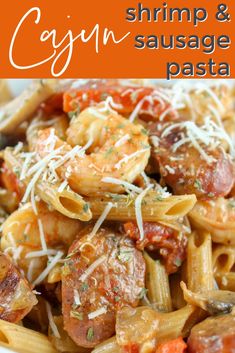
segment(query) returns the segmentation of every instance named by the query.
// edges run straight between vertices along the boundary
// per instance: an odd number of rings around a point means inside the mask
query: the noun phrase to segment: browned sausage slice
[[[15,323],[19,322],[32,308],[37,302],[36,296],[32,292],[30,286],[26,279],[22,276],[18,269],[12,264],[10,258],[2,253],[0,253],[0,319]]]
[[[187,143],[180,146],[175,150],[173,148],[176,144],[181,142],[181,138],[185,131],[179,128],[174,129],[170,132],[166,136],[162,135],[162,131],[158,131],[155,123],[150,128],[150,135],[159,137],[159,146],[153,149],[152,156],[153,160],[158,168],[161,175],[165,181],[173,190],[175,194],[195,194],[198,198],[205,199],[217,198],[221,196],[226,196],[232,188],[235,180],[234,167],[229,155],[224,152],[220,147],[216,147],[212,150],[203,146],[203,150],[210,162],[204,159],[199,151],[199,150]]]
[[[235,353],[235,316],[228,314],[220,316],[207,318],[207,319],[193,327],[190,336],[188,340],[188,353]]]
[[[80,346],[87,347],[92,347],[113,335],[115,331],[115,317],[116,310],[125,305],[129,305],[134,307],[138,305],[140,297],[143,292],[145,275],[145,263],[141,252],[135,249],[132,240],[115,232],[110,229],[102,229],[94,236],[90,240],[89,235],[91,229],[86,229],[79,240],[75,241],[69,250],[68,260],[63,268],[62,283],[62,305],[65,329],[73,340]]]

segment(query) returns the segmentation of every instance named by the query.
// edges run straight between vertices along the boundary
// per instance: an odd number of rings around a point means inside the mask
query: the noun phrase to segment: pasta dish
[[[230,82],[216,80],[210,85],[203,81],[187,84],[181,80],[170,86],[164,86],[151,80],[69,80],[44,79],[35,81],[17,97],[12,99],[5,80],[0,80],[0,218],[1,222],[0,245],[0,346],[21,353],[91,352],[97,353],[235,353],[235,104],[235,91]]]

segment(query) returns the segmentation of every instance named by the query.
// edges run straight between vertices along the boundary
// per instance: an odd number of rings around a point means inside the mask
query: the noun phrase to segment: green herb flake
[[[148,131],[146,129],[142,128],[141,130],[142,134],[147,135],[148,135]]]
[[[75,110],[68,112],[68,116],[70,120],[71,120],[77,116],[80,112],[80,111],[79,107],[76,107],[76,110]]]
[[[71,310],[70,313],[70,317],[77,319],[81,321],[83,320],[83,313],[81,312],[77,312],[73,310]]]
[[[211,192],[209,192],[208,195],[209,198],[214,198],[215,196],[215,194]]]
[[[178,267],[179,267],[183,264],[182,263],[181,259],[177,258],[174,260],[174,264]]]
[[[117,128],[121,129],[125,127],[125,124],[122,123],[118,125]]]
[[[106,158],[111,155],[113,151],[113,147],[111,147],[106,151],[105,155],[105,159]]]
[[[139,299],[143,299],[146,294],[147,294],[148,290],[149,289],[143,288],[142,288],[138,296]]]
[[[120,301],[120,297],[119,296],[115,296],[114,298],[115,302],[119,302]]]
[[[21,173],[20,168],[18,167],[14,167],[13,169],[13,173],[19,178]]]
[[[118,293],[119,289],[118,285],[117,287],[116,285],[113,289],[114,292],[117,293]]]
[[[133,255],[133,251],[131,250],[122,250],[122,248],[119,252],[118,256],[117,256],[119,260],[123,263],[125,263],[130,261]]]
[[[194,187],[200,191],[202,190],[202,185],[200,180],[198,179],[196,179],[194,183]]]
[[[108,94],[104,92],[104,94],[103,92],[100,96],[100,99],[103,101],[107,99],[108,95]]]
[[[88,327],[87,335],[88,336],[86,336],[88,341],[92,341],[94,337],[94,330],[91,326],[89,329]]]
[[[230,199],[228,202],[228,207],[231,208],[235,208],[235,199]]]
[[[87,283],[83,283],[81,286],[81,291],[83,291],[83,292],[87,290],[89,287]]]
[[[89,209],[89,204],[87,203],[85,203],[83,207],[83,212],[87,213]]]
[[[154,199],[157,201],[163,201],[163,197],[162,196],[158,196]]]

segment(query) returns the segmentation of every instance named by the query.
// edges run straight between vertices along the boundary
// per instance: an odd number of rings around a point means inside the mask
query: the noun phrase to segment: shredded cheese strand
[[[139,195],[137,197],[135,201],[135,210],[137,223],[140,234],[140,240],[143,240],[144,238],[143,220],[142,216],[141,205],[144,198],[148,192],[149,190],[153,188],[153,184],[151,184]]]
[[[101,265],[107,258],[106,255],[103,255],[100,257],[91,264],[90,267],[87,268],[84,272],[79,278],[80,281],[83,282],[93,273],[95,269]]]
[[[108,203],[104,209],[98,220],[96,222],[89,236],[89,238],[92,238],[97,232],[106,218],[111,209],[112,209],[113,205],[111,202],[108,202]]]
[[[48,265],[34,281],[32,284],[34,286],[35,286],[41,283],[47,276],[52,269],[59,261],[62,257],[63,256],[63,252],[62,251],[58,251],[58,252],[55,256],[51,261],[49,265]]]
[[[54,320],[52,313],[50,304],[46,301],[46,309],[48,317],[50,327],[52,331],[54,336],[57,338],[61,338],[60,334]]]

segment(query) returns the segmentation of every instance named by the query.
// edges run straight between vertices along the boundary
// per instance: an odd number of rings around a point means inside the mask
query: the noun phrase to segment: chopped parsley
[[[73,310],[71,310],[70,313],[70,317],[72,317],[81,321],[83,320],[83,313],[81,312],[77,312]]]
[[[228,207],[231,208],[235,208],[235,199],[230,199],[228,203]]]
[[[215,197],[215,194],[211,192],[209,192],[208,195],[208,197],[213,198]]]
[[[89,287],[87,283],[83,283],[81,286],[81,289],[83,292],[87,290]]]
[[[142,128],[141,131],[144,135],[148,135],[148,131],[146,129]]]
[[[88,341],[92,341],[94,337],[94,329],[91,327],[90,327],[87,332],[87,336],[86,336]]]
[[[139,299],[143,299],[146,294],[147,294],[148,290],[149,289],[143,288],[142,288],[138,296]]]
[[[200,191],[202,191],[202,185],[200,180],[198,179],[196,179],[194,183],[194,187]]]
[[[68,116],[70,120],[71,120],[80,113],[80,111],[79,106],[76,110],[68,112]]]
[[[131,259],[133,255],[133,251],[131,250],[122,250],[122,248],[119,252],[118,256],[117,256],[120,261],[124,263],[127,262],[129,262]]]
[[[179,267],[183,264],[182,263],[181,259],[177,258],[174,260],[174,264],[178,267]]]
[[[85,205],[84,203],[83,210],[85,213],[88,212],[89,208],[89,204],[87,202]]]

